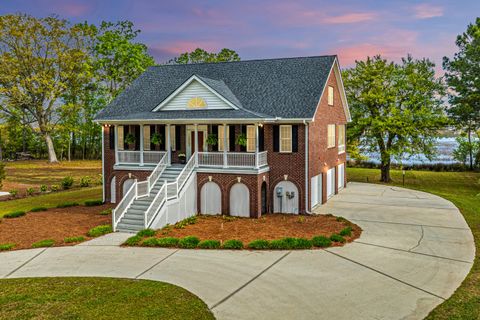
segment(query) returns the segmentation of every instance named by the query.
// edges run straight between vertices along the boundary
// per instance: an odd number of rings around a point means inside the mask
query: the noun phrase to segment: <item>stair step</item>
[[[143,216],[141,219],[132,219],[132,217],[126,217],[126,216],[122,218],[121,223],[122,224],[136,225],[143,226],[144,224]]]

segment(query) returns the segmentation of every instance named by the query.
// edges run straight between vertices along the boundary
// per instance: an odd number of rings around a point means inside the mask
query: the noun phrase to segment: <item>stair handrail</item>
[[[153,220],[156,216],[160,210],[161,210],[167,199],[166,186],[166,184],[163,184],[163,185],[160,189],[151,203],[145,212],[144,219],[144,225],[145,229],[149,227]]]
[[[116,231],[117,226],[120,221],[123,217],[130,206],[137,197],[137,182],[136,178],[134,182],[132,185],[125,194],[122,199],[118,204],[112,211],[112,219],[113,231]]]
[[[161,175],[168,165],[167,160],[167,154],[165,153],[160,160],[152,172],[148,177],[147,179],[148,183],[148,193],[150,193],[152,189],[158,180]]]
[[[167,197],[168,195],[168,190],[169,186],[175,186],[175,194],[172,198],[176,198],[178,197],[181,190],[193,171],[197,165],[197,160],[196,153],[193,153],[189,160],[185,166],[177,177],[175,181],[167,183],[166,182],[167,188]],[[186,177],[183,180],[182,177]]]

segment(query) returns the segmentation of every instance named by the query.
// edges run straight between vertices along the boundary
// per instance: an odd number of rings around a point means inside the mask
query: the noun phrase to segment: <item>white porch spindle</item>
[[[223,167],[226,168],[228,167],[227,160],[227,124],[223,124]]]
[[[143,124],[140,124],[140,144],[140,165],[143,166],[144,164],[144,136],[143,138],[144,131]],[[136,137],[137,139],[139,138],[137,137]]]
[[[257,122],[255,125],[255,161],[255,167],[258,168],[259,168],[259,127]]]
[[[170,128],[170,124],[167,124],[166,129],[166,143],[167,159],[169,166],[171,163],[171,149]]]
[[[194,136],[195,146],[194,153],[195,159],[195,163],[198,163],[198,124],[196,124],[194,125],[195,129],[195,133]]]

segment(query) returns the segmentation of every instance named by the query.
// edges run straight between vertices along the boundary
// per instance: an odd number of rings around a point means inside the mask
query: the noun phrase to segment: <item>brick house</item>
[[[147,227],[159,228],[197,213],[257,217],[269,212],[310,213],[315,207],[324,203],[346,185],[345,165],[346,159],[346,125],[350,116],[336,55],[311,57],[257,60],[213,64],[167,65],[150,67],[108,106],[97,115],[96,120],[103,127],[103,154],[104,200],[118,204],[112,216],[115,230],[134,231]]]

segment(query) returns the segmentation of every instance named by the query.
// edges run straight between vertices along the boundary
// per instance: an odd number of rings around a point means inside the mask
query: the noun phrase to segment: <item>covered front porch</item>
[[[155,167],[165,154],[168,164],[186,163],[192,155],[196,157],[196,162],[199,168],[209,169],[259,169],[268,167],[267,153],[264,149],[264,132],[262,123],[240,124],[188,124],[172,123],[152,124],[144,123],[142,124],[117,124],[111,125],[110,132],[111,147],[115,148],[115,166],[118,170],[123,168],[148,170]]]

